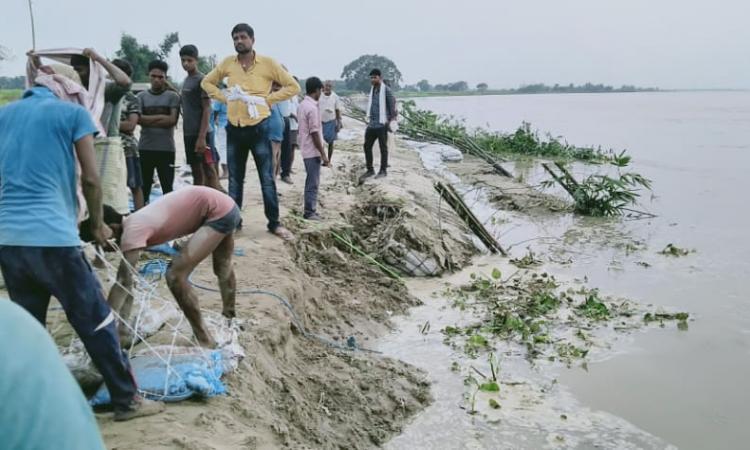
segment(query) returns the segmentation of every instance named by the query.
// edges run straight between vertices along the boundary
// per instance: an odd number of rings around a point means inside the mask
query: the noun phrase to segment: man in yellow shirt
[[[258,172],[269,231],[286,240],[293,240],[293,236],[289,231],[280,225],[278,199],[273,171],[273,160],[268,131],[269,127],[268,120],[271,105],[288,99],[298,94],[300,90],[299,85],[294,79],[281,65],[271,58],[257,54],[253,49],[254,41],[254,30],[248,24],[240,23],[232,29],[231,34],[237,55],[225,58],[203,79],[201,86],[213,99],[228,104],[227,144],[227,161],[229,173],[229,194],[238,206],[242,208],[244,181],[248,154],[252,152]],[[222,91],[218,86],[226,77],[228,90]],[[278,83],[282,89],[271,93],[272,82]]]

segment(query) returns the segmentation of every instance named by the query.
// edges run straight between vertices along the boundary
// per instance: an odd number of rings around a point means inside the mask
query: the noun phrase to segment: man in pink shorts
[[[132,287],[133,281],[130,267],[135,267],[141,252],[146,248],[191,234],[192,236],[173,260],[166,274],[168,287],[188,320],[199,343],[204,347],[213,348],[216,344],[206,327],[201,316],[198,300],[187,279],[199,263],[212,253],[214,274],[218,277],[223,306],[222,314],[229,318],[235,317],[236,281],[231,260],[234,248],[233,233],[240,221],[240,211],[230,196],[211,188],[202,186],[184,187],[165,195],[160,199],[124,218],[109,208],[105,208],[105,221],[111,228],[120,245],[125,261],[121,262],[117,275],[118,283],[113,286],[108,299],[111,308],[118,312],[124,320],[128,320],[133,298],[128,293]]]

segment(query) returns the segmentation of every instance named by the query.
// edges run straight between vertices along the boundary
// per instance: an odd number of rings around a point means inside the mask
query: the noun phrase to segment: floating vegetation
[[[662,327],[664,327],[666,321],[677,321],[677,325],[678,329],[684,331],[688,329],[688,324],[689,314],[684,312],[676,313],[656,312],[658,313],[645,313],[642,320],[647,324],[657,322]]]
[[[695,250],[690,250],[678,247],[671,243],[669,243],[665,248],[658,253],[662,255],[673,257],[683,257],[695,252]]]
[[[582,316],[595,320],[607,320],[610,316],[609,308],[599,299],[597,290],[592,290],[587,296],[585,302],[577,306],[576,309],[580,312]]]
[[[544,262],[542,260],[538,259],[531,249],[529,248],[524,256],[520,258],[515,258],[510,260],[509,262],[517,267],[521,268],[525,268],[539,266]]]
[[[503,281],[499,270],[495,269],[490,277],[472,274],[470,283],[456,288],[449,288],[445,295],[452,299],[454,307],[474,309],[480,321],[464,326],[448,326],[442,329],[445,343],[463,351],[472,359],[495,348],[496,342],[502,340],[525,348],[525,357],[531,361],[541,358],[552,361],[559,361],[568,365],[587,358],[592,348],[601,345],[601,330],[621,331],[635,329],[647,324],[655,322],[663,326],[668,322],[676,322],[680,329],[686,329],[688,315],[684,313],[645,312],[636,303],[602,296],[598,290],[584,287],[566,289],[552,276],[545,273],[519,276]],[[477,385],[482,392],[493,388],[486,381]],[[495,378],[494,363],[490,363],[492,371]]]

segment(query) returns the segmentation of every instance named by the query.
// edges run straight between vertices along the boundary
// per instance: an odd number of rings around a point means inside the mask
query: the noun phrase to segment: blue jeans
[[[281,168],[281,177],[286,177],[291,175],[294,154],[293,147],[293,143],[291,139],[290,119],[285,116],[284,122],[283,140],[282,141],[280,162]]]
[[[272,233],[279,225],[279,205],[273,171],[273,159],[271,145],[268,132],[268,118],[254,126],[237,127],[231,124],[227,124],[227,163],[229,174],[229,194],[240,209],[242,207],[244,183],[248,156],[251,150],[254,159],[260,181],[265,215],[268,221],[267,227]]]
[[[45,327],[48,305],[52,294],[61,304],[70,323],[82,341],[92,361],[101,374],[108,389],[115,409],[126,409],[136,394],[136,384],[131,374],[128,360],[121,351],[115,320],[110,320],[111,311],[104,297],[102,289],[80,247],[42,247],[0,246],[0,266],[11,300],[25,309]]]
[[[321,161],[321,157],[305,158],[304,163],[307,174],[305,182],[304,199],[304,218],[308,218],[316,213],[319,186],[320,182]]]

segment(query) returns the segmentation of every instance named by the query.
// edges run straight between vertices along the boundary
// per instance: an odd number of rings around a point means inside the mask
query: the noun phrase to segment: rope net
[[[108,260],[103,253],[93,245],[87,244],[85,250],[96,255],[103,262],[104,268],[96,271],[102,287],[118,285],[133,297],[131,319],[125,320],[116,311],[112,311],[121,329],[125,329],[130,337],[129,342],[120,342],[131,361],[139,386],[139,392],[146,397],[157,400],[173,401],[186,398],[183,394],[175,396],[175,386],[188,386],[197,384],[192,371],[183,367],[187,363],[200,366],[219,375],[234,371],[245,354],[238,337],[243,325],[242,319],[229,319],[214,311],[201,309],[205,323],[217,343],[215,350],[205,349],[198,344],[186,319],[162,281],[168,265],[164,259],[148,260],[140,271],[125,262],[133,280],[132,288],[127,288],[117,281],[118,268]],[[67,343],[57,341],[65,362],[82,385],[97,384],[102,381],[85,350],[83,344],[74,332]],[[148,388],[140,386],[142,382],[139,376],[147,372],[149,378],[164,379],[163,385],[155,390],[152,382]],[[119,248],[115,246],[116,264],[125,260]],[[57,329],[63,327],[58,323]]]

